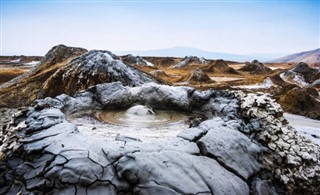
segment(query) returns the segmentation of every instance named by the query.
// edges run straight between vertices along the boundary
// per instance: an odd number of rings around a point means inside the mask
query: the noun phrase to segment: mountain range
[[[202,57],[209,59],[224,59],[226,60],[242,62],[247,61],[251,61],[255,59],[257,59],[260,61],[269,61],[283,56],[286,54],[281,53],[267,54],[261,53],[249,54],[245,55],[229,53],[217,52],[213,52],[200,49],[192,47],[174,47],[165,49],[146,50],[142,50],[122,51],[117,51],[113,52],[119,55],[123,55],[130,54],[142,56],[161,56],[180,57],[184,57],[187,55]]]
[[[284,62],[288,62],[286,63],[293,62],[297,62],[314,63],[320,63],[320,48],[312,50],[303,52],[302,52],[289,55],[279,58],[273,61],[274,62],[280,62],[278,63]]]

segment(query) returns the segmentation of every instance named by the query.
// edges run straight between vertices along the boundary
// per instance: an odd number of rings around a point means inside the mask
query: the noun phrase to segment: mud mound
[[[301,87],[305,87],[313,84],[314,85],[318,85],[313,83],[320,79],[320,71],[319,69],[311,68],[308,64],[301,62],[300,62],[293,68],[289,70],[287,70],[281,73],[280,76],[282,79],[290,83],[293,83],[298,85]]]
[[[212,81],[208,75],[203,72],[200,68],[196,68],[193,72],[186,76],[187,80],[185,80],[189,83],[193,83],[210,82],[215,82],[213,81]]]
[[[140,65],[149,66],[153,66],[155,65],[150,62],[146,60],[139,56],[134,56],[130,54],[129,55],[123,56],[121,58],[123,62],[131,65]]]
[[[227,63],[224,60],[220,59],[218,60],[216,60],[211,63],[208,67],[201,69],[205,72],[210,73],[220,73],[235,74],[239,74],[236,70],[231,67],[229,67]]]
[[[177,62],[176,58],[172,57],[146,57],[146,56],[142,58],[150,62],[156,66],[169,67],[175,65]]]
[[[246,61],[245,66],[241,67],[239,70],[247,72],[250,72],[256,74],[263,74],[268,73],[273,71],[271,69],[267,67],[262,63],[257,60],[253,60],[250,64],[250,62],[247,62]]]
[[[93,50],[86,53],[75,59],[64,67],[60,69],[51,76],[44,84],[41,94],[42,97],[53,97],[62,93],[69,94],[73,94],[81,90],[86,89],[91,86],[100,83],[107,83],[111,82],[120,81],[124,85],[134,86],[138,86],[144,83],[151,82],[158,82],[153,77],[134,68],[130,66],[123,63],[119,58],[119,57],[108,51],[103,51]],[[59,85],[59,88],[54,88],[51,86],[56,86]]]
[[[76,57],[88,51],[85,49],[73,47],[68,47],[64,45],[59,45],[52,48],[45,56],[38,66],[35,67],[28,72],[0,86],[0,97],[1,101],[0,103],[0,107],[17,107],[24,106],[29,104],[37,98],[42,97],[37,95],[41,89],[45,81],[55,72]],[[51,88],[56,88],[60,85],[56,85]]]
[[[170,57],[166,57],[162,59],[161,58],[159,65],[162,66],[167,67],[173,65],[175,62],[174,58]]]
[[[96,84],[109,82],[120,81],[122,84],[132,86],[137,86],[147,82],[160,82],[149,75],[123,63],[118,56],[115,55],[108,51],[99,51],[95,50],[88,52],[84,49],[78,48],[67,47],[62,44],[51,49],[46,55],[41,64],[15,81],[4,84],[0,90],[1,98],[0,107],[16,107],[28,105],[37,98],[41,98],[49,96],[52,97],[63,93],[72,94]]]
[[[193,65],[206,64],[208,63],[206,59],[202,57],[200,58],[196,56],[185,56],[179,63],[173,66],[173,68],[181,68],[189,65]]]
[[[295,85],[285,82],[278,74],[276,75],[274,75],[269,78],[272,80],[273,84],[274,83],[277,85],[282,87],[295,86]]]
[[[319,95],[316,89],[312,88],[298,88],[298,87],[289,91],[279,99],[279,101],[283,108],[288,112],[305,116],[315,119],[320,119],[320,112]]]

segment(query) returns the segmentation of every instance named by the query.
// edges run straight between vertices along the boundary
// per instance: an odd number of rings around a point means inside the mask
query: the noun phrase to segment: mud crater
[[[92,135],[105,138],[111,138],[113,139],[120,136],[127,137],[144,141],[159,139],[166,139],[175,137],[182,131],[189,128],[191,114],[189,113],[166,110],[155,110],[149,107],[142,105],[136,105],[126,109],[118,110],[96,110],[73,114],[68,117],[69,121],[76,124],[80,132],[87,135]]]

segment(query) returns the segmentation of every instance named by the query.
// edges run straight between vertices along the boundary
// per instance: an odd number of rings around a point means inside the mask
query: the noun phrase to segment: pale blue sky
[[[90,1],[11,1],[1,0],[2,28],[1,26],[2,38],[1,45],[2,55],[22,54],[29,55],[43,55],[53,46],[61,43],[66,45],[83,47],[89,49],[104,49],[113,51],[158,49],[179,46],[195,47],[203,50],[241,54],[260,53],[291,53],[314,49],[320,47],[319,34],[319,16],[320,5],[319,1],[213,1],[152,1]]]

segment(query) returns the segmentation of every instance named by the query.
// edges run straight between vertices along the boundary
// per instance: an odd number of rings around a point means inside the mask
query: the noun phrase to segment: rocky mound
[[[35,67],[28,72],[0,86],[0,97],[1,101],[0,103],[0,107],[18,107],[30,104],[33,101],[38,97],[37,94],[41,89],[45,81],[55,72],[60,68],[69,63],[73,59],[78,56],[88,51],[82,48],[68,47],[63,45],[59,45],[54,47],[47,53],[42,61]],[[60,85],[56,85],[51,88],[56,88]]]
[[[320,147],[299,136],[293,128],[287,125],[279,105],[264,94],[248,94],[209,90],[200,91],[187,87],[173,87],[151,83],[136,87],[124,86],[119,82],[104,84],[100,84],[73,97],[66,95],[38,100],[35,106],[16,114],[12,123],[2,131],[1,144],[0,193],[36,193],[71,194],[78,193],[137,194],[262,194],[268,191],[272,194],[286,192],[290,194],[315,194],[319,192],[320,162]],[[128,108],[133,105],[146,105],[153,109],[179,110],[204,114],[208,119],[193,127],[180,133],[177,137],[166,141],[144,142],[130,138],[117,139],[105,137],[103,138],[85,135],[78,131],[77,126],[65,120],[69,114],[95,109],[108,109],[116,107]]]
[[[239,69],[239,70],[252,73],[257,74],[263,74],[268,73],[272,71],[271,69],[267,67],[262,63],[257,60],[253,60],[250,64],[250,62],[246,62],[244,66]]]
[[[305,87],[313,84],[313,85],[317,85],[316,84],[320,78],[320,70],[318,69],[312,68],[307,64],[303,62],[299,62],[294,68],[285,71],[280,74],[280,77],[287,82],[295,84],[301,87]],[[316,82],[315,84],[312,83]]]
[[[279,98],[279,102],[286,111],[295,114],[297,114],[320,120],[320,100],[318,91],[314,88],[299,88],[297,87],[290,90],[284,94]]]
[[[211,63],[208,67],[204,68],[203,69],[204,72],[211,73],[215,73],[213,72],[220,73],[235,74],[239,74],[236,70],[231,67],[229,67],[227,63],[223,60],[221,59],[217,59],[219,60],[215,60],[212,64]]]
[[[121,58],[123,62],[131,65],[136,65],[151,66],[153,67],[155,65],[150,62],[146,60],[139,56],[134,56],[130,54],[129,55],[123,56]]]
[[[189,65],[193,65],[206,64],[208,63],[206,59],[202,57],[200,58],[196,56],[185,56],[179,63],[173,66],[173,68],[181,68]]]

